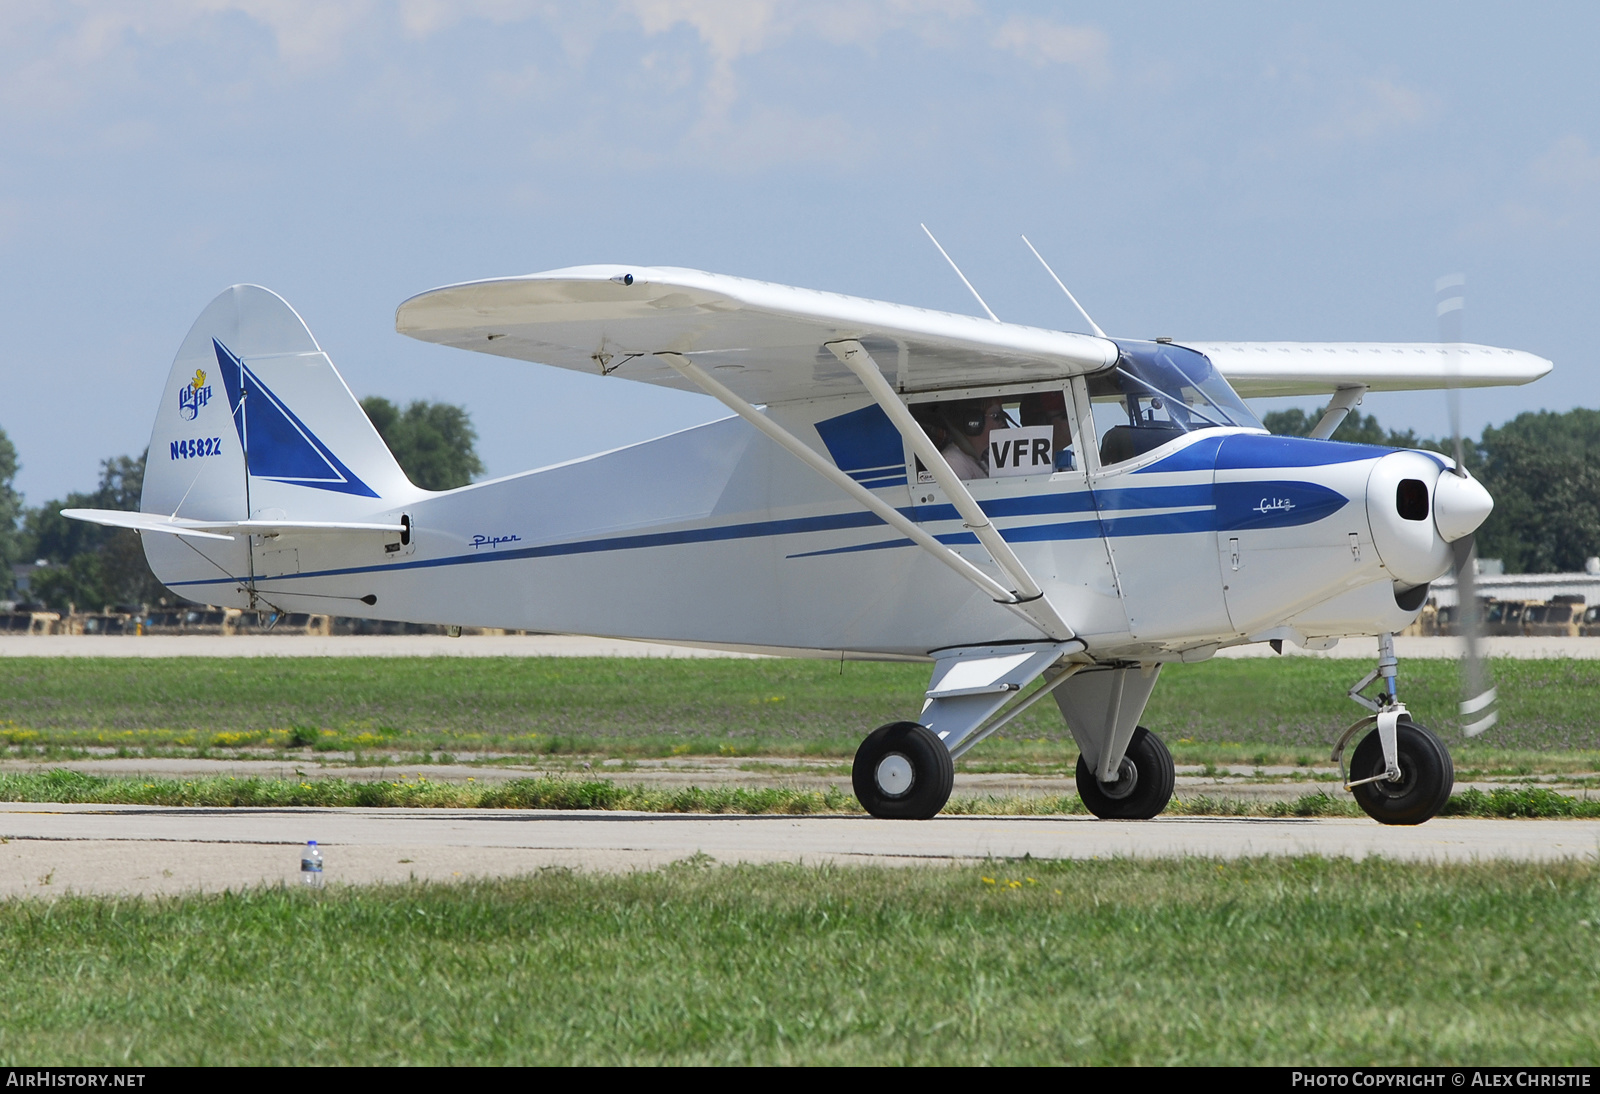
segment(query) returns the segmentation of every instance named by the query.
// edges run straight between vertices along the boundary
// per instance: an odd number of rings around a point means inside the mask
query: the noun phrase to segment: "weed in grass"
[[[1487,793],[1474,787],[1453,796],[1441,814],[1447,816],[1557,818],[1600,818],[1600,800],[1579,799],[1540,787],[1494,788]]]

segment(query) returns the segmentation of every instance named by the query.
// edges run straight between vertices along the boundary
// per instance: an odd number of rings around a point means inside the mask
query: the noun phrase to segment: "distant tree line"
[[[150,572],[137,533],[64,518],[62,508],[139,509],[148,453],[102,460],[99,484],[93,492],[75,492],[35,507],[24,507],[13,485],[18,463],[15,447],[0,429],[0,598],[18,598],[13,565],[45,561],[49,565],[30,574],[26,599],[59,610],[75,604],[82,609],[157,603],[171,596]],[[418,401],[401,410],[381,397],[365,399],[361,405],[412,482],[427,489],[440,490],[464,486],[485,469],[475,449],[477,435],[463,407]]]

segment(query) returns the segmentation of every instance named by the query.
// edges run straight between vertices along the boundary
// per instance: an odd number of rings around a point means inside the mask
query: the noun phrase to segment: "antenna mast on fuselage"
[[[1089,325],[1092,331],[1097,337],[1106,338],[1106,334],[1095,322],[1083,307],[1025,235],[1021,238],[1050,275],[1072,304]]]
[[[936,248],[949,264],[963,283],[976,299],[991,320],[1000,322],[997,316],[962,272],[925,224],[919,224],[922,229]]]

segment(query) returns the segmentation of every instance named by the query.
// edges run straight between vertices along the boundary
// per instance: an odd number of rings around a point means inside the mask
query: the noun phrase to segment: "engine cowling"
[[[1438,459],[1420,452],[1404,451],[1387,455],[1375,463],[1367,484],[1367,509],[1374,545],[1382,562],[1398,582],[1410,586],[1426,584],[1449,572],[1452,562],[1452,543],[1478,529],[1494,507],[1487,490],[1473,478],[1460,476],[1442,467]]]

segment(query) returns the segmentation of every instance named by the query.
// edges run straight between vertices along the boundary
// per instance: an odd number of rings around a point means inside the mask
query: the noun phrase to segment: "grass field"
[[[1593,864],[1429,866],[1319,860],[1190,861],[995,862],[975,868],[676,867],[624,876],[547,874],[507,881],[300,892],[280,889],[160,900],[69,899],[0,902],[0,978],[7,986],[0,1063],[117,1064],[825,1063],[1348,1064],[1468,1061],[1479,1064],[1594,1064],[1600,1056],[1600,869]]]
[[[42,773],[0,773],[0,801],[115,804],[214,808],[246,807],[528,809],[636,811],[660,813],[773,814],[864,813],[847,784],[822,790],[775,787],[680,787],[621,786],[607,779],[540,776],[499,782],[448,782],[403,774],[385,780],[352,780],[333,777],[263,778],[221,776],[183,779],[150,776],[106,777],[61,769]],[[1482,791],[1475,787],[1453,796],[1440,815],[1508,818],[1527,817],[1600,818],[1600,799],[1580,798],[1538,786],[1511,786]],[[1364,816],[1352,798],[1318,789],[1291,800],[1268,800],[1209,795],[1179,795],[1164,811],[1171,815],[1293,817]],[[1085,815],[1088,810],[1077,795],[954,795],[942,810],[945,815]]]
[[[642,757],[682,754],[779,755],[849,758],[869,728],[916,714],[927,679],[926,666],[793,660],[495,659],[74,659],[0,658],[0,742],[27,753],[50,755],[81,748],[194,751],[308,747],[326,752],[573,754]],[[1144,718],[1183,762],[1308,763],[1324,761],[1329,741],[1361,712],[1342,695],[1364,663],[1287,658],[1280,660],[1224,660],[1168,667]],[[1450,740],[1460,768],[1594,770],[1600,748],[1600,661],[1551,660],[1497,662],[1504,722],[1490,736],[1464,746],[1455,731],[1456,668],[1450,661],[1414,661],[1402,665],[1402,693],[1418,718]],[[1076,751],[1052,703],[1042,703],[970,756],[973,763],[1068,763]]]

